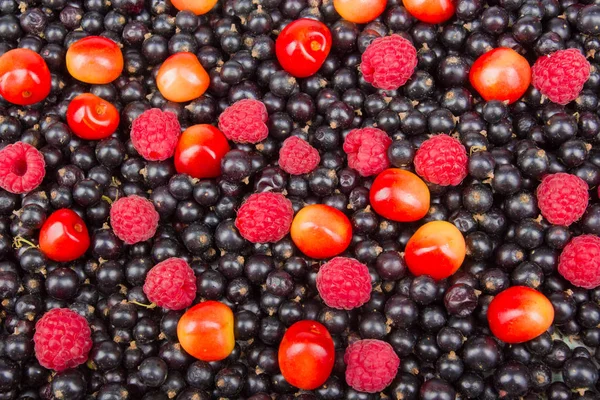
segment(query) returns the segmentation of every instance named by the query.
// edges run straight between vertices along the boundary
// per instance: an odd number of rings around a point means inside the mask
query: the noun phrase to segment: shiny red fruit
[[[93,84],[107,84],[113,81],[119,77],[125,64],[121,50],[117,44],[108,38],[97,36],[90,36],[79,40],[72,44],[67,51],[66,56],[66,64],[68,72],[76,79],[83,82]]]
[[[88,231],[84,221],[78,214],[69,209],[59,209],[50,215],[41,228],[39,238],[39,245],[40,249],[49,259],[60,262],[66,262],[75,260],[83,255],[87,250],[90,244],[90,239]]]
[[[320,323],[312,320],[306,320],[297,322],[290,326],[284,335],[279,347],[278,360],[281,372],[286,381],[295,387],[305,390],[312,390],[322,385],[329,378],[335,362],[335,347],[331,336],[326,327]]]
[[[455,9],[455,0],[403,0],[403,4],[407,11],[418,20],[432,24],[438,24],[447,21],[454,15]]]
[[[370,191],[370,203],[376,213],[390,220],[401,222],[409,222],[416,221],[424,217],[428,212],[430,205],[430,193],[428,188],[424,181],[414,173],[400,169],[390,168],[382,172],[377,176],[372,185]]]
[[[51,88],[51,77],[50,72],[44,59],[38,54],[31,50],[23,48],[11,50],[3,54],[0,58],[0,95],[8,102],[19,105],[30,105],[44,100],[50,92]]]
[[[212,125],[204,124],[200,124],[191,126],[184,131],[180,137],[175,152],[174,162],[177,173],[185,173],[194,178],[214,178],[219,176],[221,172],[220,168],[221,160],[230,149],[229,143],[221,131]]]
[[[117,130],[120,119],[119,113],[115,106],[109,102],[97,96],[90,93],[85,93],[77,96],[69,103],[66,116],[67,122],[72,131],[78,136],[84,139],[91,140],[98,140],[103,139],[109,136]]]
[[[276,56],[283,69],[292,75],[296,77],[302,78],[310,76],[317,72],[325,60],[331,50],[332,38],[329,28],[321,22],[311,19],[303,18],[288,24],[279,35],[276,41]]]

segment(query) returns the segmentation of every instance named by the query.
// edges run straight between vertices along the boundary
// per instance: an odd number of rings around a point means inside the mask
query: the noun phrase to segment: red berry
[[[160,307],[171,310],[180,310],[190,306],[193,302],[196,296],[196,278],[193,271],[186,261],[180,258],[171,257],[157,264],[147,273],[143,289],[148,299]]]
[[[316,279],[316,285],[320,296],[327,306],[334,308],[349,310],[359,307],[369,301],[372,287],[370,274],[367,266],[352,258],[342,257],[336,257],[331,260],[320,267]]]
[[[375,88],[387,90],[395,90],[404,85],[411,77],[417,65],[417,52],[413,45],[406,39],[395,34],[390,36],[375,39],[367,48],[363,54],[361,60],[360,68],[364,78],[368,82],[372,84]]]
[[[591,69],[591,65],[578,49],[568,49],[566,50],[559,50],[549,55],[540,57],[535,63],[532,68],[532,85],[552,101],[559,104],[564,105],[576,99],[590,75]]]
[[[415,170],[417,174],[429,182],[442,186],[455,186],[460,184],[466,177],[468,173],[467,168],[468,162],[468,158],[465,147],[461,144],[459,140],[445,134],[441,134],[432,137],[422,143],[415,155],[414,160]]]
[[[34,51],[23,48],[9,50],[0,57],[0,95],[8,102],[19,105],[29,105],[40,102],[46,98],[50,92],[51,88],[51,75],[46,63],[42,57]]]
[[[184,131],[180,137],[176,147],[174,161],[177,172],[187,174],[194,178],[202,179],[205,178],[215,178],[221,175],[221,160],[230,149],[229,143],[221,131],[212,125],[204,124],[200,124],[191,126]]]
[[[347,135],[343,145],[343,149],[347,154],[348,162],[348,166],[358,171],[361,176],[369,176],[378,174],[391,165],[387,155],[387,151],[393,140],[382,130],[375,128],[363,128],[351,130]]]
[[[279,193],[268,192],[251,194],[238,211],[235,224],[240,233],[244,238],[253,243],[273,243],[279,241],[289,232],[294,212],[292,207],[292,203],[283,195]]]
[[[76,312],[66,308],[55,308],[45,313],[36,324],[33,339],[36,358],[43,367],[57,371],[62,371],[67,369],[74,368],[86,362],[90,350],[92,346],[91,331],[85,318],[76,313]]]
[[[22,142],[17,142],[6,146],[0,150],[0,187],[12,193],[18,194],[30,192],[39,186],[43,180],[45,175],[45,163],[43,155],[34,147],[29,144]]]
[[[588,234],[574,237],[563,249],[559,259],[558,271],[563,277],[574,285],[580,287],[587,289],[593,289],[600,286],[600,238],[594,235]]]
[[[142,197],[135,195],[121,198],[112,204],[110,211],[110,222],[113,230],[117,237],[124,241],[127,244],[133,244],[147,240],[153,237],[156,231],[159,220],[159,215],[152,202]]]
[[[575,175],[564,173],[556,173],[544,177],[537,189],[537,194],[538,206],[543,216],[552,224],[568,226],[580,219],[586,211],[589,199],[589,188],[586,182]]]
[[[372,21],[382,14],[385,9],[387,2],[386,0],[334,0],[333,3],[335,9],[340,16],[344,19],[351,22],[362,24]]]
[[[407,11],[418,20],[431,24],[438,24],[447,21],[454,15],[455,9],[455,0],[403,0],[403,4]]]
[[[281,169],[290,174],[295,175],[300,175],[308,173],[314,170],[318,165],[320,161],[320,156],[318,151],[306,141],[296,136],[291,136],[284,141],[280,150],[278,163]]]
[[[430,205],[430,193],[426,183],[416,175],[408,171],[392,168],[384,171],[376,177],[370,189],[370,203],[376,213],[390,220],[401,222],[411,222],[416,221],[424,217],[428,212]]]
[[[141,156],[150,161],[162,161],[172,156],[176,148],[181,130],[177,117],[174,113],[168,112],[164,112],[157,108],[153,108],[145,111],[138,117],[133,122],[130,135],[133,146]]]
[[[244,99],[236,102],[225,110],[219,117],[218,124],[219,128],[228,139],[238,143],[256,143],[265,139],[268,135],[268,128],[266,124],[268,118],[268,114],[265,106],[261,101],[250,99]]]
[[[50,215],[44,223],[40,231],[39,240],[40,249],[49,259],[60,262],[66,262],[75,260],[83,255],[87,250],[90,244],[90,239],[87,228],[84,221],[73,211],[69,209],[59,209]]]
[[[86,83],[95,84],[107,84],[118,78],[121,74],[124,64],[124,60],[121,50],[117,44],[111,40],[107,38],[99,36],[88,36],[77,41],[68,48],[66,55],[66,64],[68,71],[73,78]]]
[[[164,61],[158,71],[156,78],[156,84],[162,96],[169,101],[178,102],[185,102],[193,100],[203,95],[209,87],[210,81],[210,77],[194,53],[182,52],[172,55]]]
[[[296,77],[302,78],[310,76],[316,73],[324,62],[330,51],[332,42],[331,34],[328,27],[321,22],[313,19],[301,18],[286,25],[277,38],[276,43],[276,55],[279,62],[283,69],[292,75]]]
[[[116,107],[109,102],[97,96],[90,93],[85,93],[75,97],[68,105],[66,117],[69,128],[78,136],[87,140],[98,140],[106,138],[115,132],[119,126],[120,116]]]
[[[347,384],[357,391],[371,393],[381,392],[392,382],[398,371],[400,360],[389,343],[380,340],[372,339],[366,339],[357,341],[348,346],[345,352],[344,359],[346,366],[346,370],[345,375]]]

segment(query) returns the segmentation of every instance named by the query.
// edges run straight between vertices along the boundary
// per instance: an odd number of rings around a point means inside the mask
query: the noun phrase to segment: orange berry
[[[372,185],[370,191],[370,203],[376,213],[390,220],[401,222],[409,222],[416,221],[424,217],[428,212],[430,205],[430,193],[428,188],[424,181],[412,172],[394,168],[390,168],[382,172],[377,176]]]
[[[452,0],[403,0],[403,4],[407,11],[418,20],[432,24],[438,24],[449,20],[454,15],[455,9],[455,2]]]
[[[67,51],[66,56],[66,63],[67,69],[71,76],[80,81],[92,84],[106,84],[111,82],[118,78],[122,71],[124,63],[123,56],[121,50],[117,44],[111,40],[100,36],[90,36],[79,40],[72,44]]]
[[[218,0],[172,0],[171,2],[176,9],[181,10],[187,10],[192,12],[197,15],[202,15],[208,13],[216,4]]]
[[[335,10],[339,13],[342,18],[348,21],[361,24],[369,22],[377,18],[385,9],[387,3],[386,0],[334,0],[333,2]]]
[[[157,86],[160,92],[167,100],[175,102],[186,102],[197,98],[204,94],[210,83],[210,79],[208,74],[202,66],[197,58],[193,53],[184,52],[175,54],[166,59],[159,69],[156,79]]]

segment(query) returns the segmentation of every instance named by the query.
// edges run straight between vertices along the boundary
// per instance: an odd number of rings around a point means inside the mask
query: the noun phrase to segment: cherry
[[[118,78],[122,71],[124,63],[122,52],[117,44],[108,38],[97,36],[90,36],[81,39],[72,44],[67,51],[66,56],[66,64],[68,72],[76,79],[83,82],[93,84],[106,84],[111,82]]]
[[[120,119],[119,113],[115,106],[109,102],[97,96],[90,93],[85,93],[77,96],[69,103],[66,116],[68,125],[75,134],[83,139],[92,140],[98,140],[103,139],[109,136],[117,130]]]
[[[403,4],[407,11],[418,20],[432,24],[438,24],[447,21],[454,15],[455,9],[454,0],[403,0]]]
[[[203,361],[218,361],[224,359],[229,356],[233,349],[235,344],[234,333],[234,322],[232,310],[226,305],[217,301],[206,301],[189,308],[180,319],[177,326],[177,334],[179,342],[185,351],[194,357]]]
[[[304,390],[312,390],[322,385],[329,378],[335,362],[335,348],[333,340],[326,327],[318,322],[310,320],[304,320],[295,323],[289,327],[284,335],[279,347],[278,358],[279,365],[282,375],[289,384]]]
[[[528,341],[537,337],[543,333],[552,325],[554,318],[554,308],[548,298],[541,293],[528,287],[522,286],[513,286],[496,295],[489,305],[487,315],[490,329],[497,338],[507,343],[520,343]]]
[[[316,73],[324,62],[331,49],[332,39],[329,28],[321,22],[311,19],[303,18],[288,24],[281,32],[276,41],[276,56],[283,69],[292,75],[296,77],[302,78],[310,76]]]
[[[455,273],[460,267],[465,258],[466,250],[465,241],[460,231],[451,223],[444,221],[433,221],[425,224],[418,229],[409,240],[405,248],[405,261],[411,273],[416,276],[425,275],[429,275],[435,279],[443,279],[448,277]]]
[[[497,48],[484,54],[477,59],[472,66],[470,71],[469,78],[472,85],[486,101],[492,100],[507,101],[509,104],[519,100],[528,88],[531,81],[531,69],[528,61],[514,50],[507,48]]]
[[[83,255],[87,250],[90,244],[90,239],[88,231],[84,221],[78,214],[69,209],[59,209],[49,216],[40,229],[39,242],[40,249],[49,259],[60,262],[66,262],[75,260]]]
[[[208,13],[216,4],[218,0],[172,0],[171,2],[174,7],[179,10],[185,10],[192,11],[195,15],[200,15]]]
[[[309,257],[320,259],[329,258],[344,252],[351,242],[352,234],[352,229],[351,224],[347,216],[340,211],[330,206],[319,204],[314,204],[302,208],[296,215],[293,220],[290,232],[292,240],[295,244],[303,253]]]
[[[194,54],[186,52],[181,52],[173,55],[166,59],[159,69],[156,79],[157,86],[160,92],[167,100],[175,102],[185,102],[190,101],[199,97],[207,90],[210,83],[210,79],[208,74],[202,66],[197,58]]]
[[[430,193],[428,188],[422,179],[413,173],[400,169],[391,168],[383,171],[377,176],[372,185],[370,191],[370,203],[376,213],[390,220],[401,222],[409,222],[416,221],[424,217],[428,212],[430,205]]]
[[[50,92],[51,88],[51,77],[50,72],[44,59],[38,54],[31,50],[23,48],[9,50],[0,57],[0,95],[8,102],[19,105],[30,105],[44,100]]]
[[[351,22],[363,24],[371,21],[377,18],[385,9],[387,2],[386,0],[334,0],[333,2],[335,10],[346,20]]]
[[[204,124],[200,124],[191,126],[184,131],[180,137],[175,152],[174,162],[177,173],[185,173],[194,178],[214,178],[219,176],[221,172],[221,159],[230,149],[229,143],[221,131],[212,125]]]

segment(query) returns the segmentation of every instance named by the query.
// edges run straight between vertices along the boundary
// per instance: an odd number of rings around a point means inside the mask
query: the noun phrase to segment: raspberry
[[[573,238],[564,248],[559,259],[558,271],[563,277],[574,285],[580,287],[587,289],[593,289],[600,286],[600,238],[594,235],[588,234]]]
[[[386,388],[392,381],[396,375],[400,362],[399,358],[394,351],[390,344],[380,340],[372,339],[358,340],[346,348],[344,357],[344,361],[346,365],[346,381],[349,386],[358,391],[372,393],[379,392]]]
[[[147,240],[154,236],[158,225],[159,215],[155,209],[153,203],[142,197],[135,195],[121,198],[112,204],[110,212],[110,220],[114,233],[127,244],[133,244]]]
[[[581,218],[587,207],[589,199],[588,187],[587,183],[580,178],[574,175],[566,173],[558,173],[550,175],[545,175],[537,189],[537,194],[538,206],[542,214],[551,224],[568,226]]]
[[[176,114],[169,112],[164,112],[157,108],[153,108],[145,111],[137,118],[133,122],[130,135],[133,145],[140,155],[147,160],[154,161],[161,161],[173,156],[181,130]]]
[[[371,292],[371,278],[367,266],[352,258],[342,257],[336,257],[331,260],[320,267],[316,279],[316,284],[319,294],[326,305],[333,308],[349,310],[359,307],[369,301]]]
[[[293,210],[291,201],[279,193],[265,192],[250,195],[238,211],[235,224],[240,233],[244,238],[253,243],[263,243],[276,242],[280,240],[289,232],[293,217]]]
[[[190,306],[194,301],[196,294],[196,278],[193,271],[186,261],[180,258],[171,257],[155,265],[147,274],[143,288],[144,292],[150,301],[163,308],[171,310],[180,310]]]
[[[85,318],[70,309],[64,308],[55,308],[44,314],[36,324],[33,338],[36,357],[41,365],[46,368],[60,371],[76,367],[86,362],[88,354],[92,346],[91,331]]]
[[[293,175],[302,175],[310,172],[316,168],[320,161],[320,156],[317,150],[307,142],[304,140],[295,136],[293,136],[286,139],[283,143],[279,153],[279,166],[286,172]]]
[[[393,35],[376,39],[368,46],[362,56],[360,68],[365,80],[378,89],[390,90],[394,90],[405,84],[412,75],[417,64],[417,53],[415,48],[409,41],[398,35]]]
[[[393,140],[382,130],[375,128],[363,128],[361,129],[355,129],[349,132],[343,145],[343,149],[348,155],[348,166],[358,171],[361,176],[366,176],[376,175],[391,165],[387,155],[387,150]]]
[[[454,186],[460,184],[467,175],[467,171],[468,157],[464,146],[456,139],[445,134],[439,134],[423,142],[421,146],[417,151],[414,160],[415,169],[416,173],[429,182],[442,186],[446,186],[450,185]]]
[[[559,104],[564,105],[576,99],[590,75],[591,66],[581,52],[575,49],[569,49],[565,50],[559,50],[547,56],[540,57],[535,63],[532,68],[532,85],[552,101]]]
[[[29,144],[21,142],[17,142],[4,147],[0,152],[0,187],[12,193],[19,194],[31,191],[40,185],[45,175],[45,163],[43,155],[34,147]]]
[[[265,105],[260,101],[249,99],[244,99],[236,102],[224,110],[219,117],[218,127],[227,138],[237,143],[256,143],[265,139],[268,135],[268,128],[266,124],[268,118],[268,114]]]

